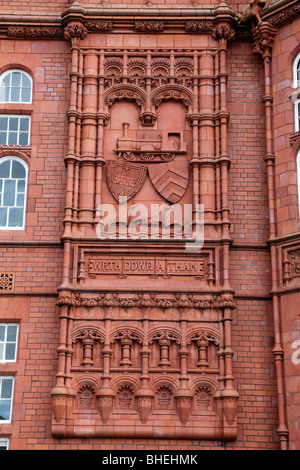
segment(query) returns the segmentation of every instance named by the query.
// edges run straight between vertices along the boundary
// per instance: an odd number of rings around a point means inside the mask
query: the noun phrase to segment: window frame
[[[28,176],[28,166],[26,162],[22,159],[16,156],[10,155],[12,156],[8,156],[1,158],[0,159],[0,165],[6,161],[9,160],[13,161],[17,161],[22,164],[25,170],[25,183],[24,196],[23,217],[23,225],[21,226],[16,227],[10,226],[7,225],[2,227],[0,225],[0,232],[3,230],[24,230],[25,228],[26,209],[27,203],[27,198]],[[3,208],[2,203],[4,191],[2,191],[2,199],[0,199],[0,208]],[[16,207],[14,206],[7,206],[8,208],[12,207]],[[8,222],[8,216],[7,218],[7,224]]]
[[[10,410],[9,419],[0,419],[0,422],[1,424],[6,423],[11,423],[12,417],[13,400],[14,392],[14,386],[15,378],[12,376],[2,376],[4,375],[0,376],[0,404],[3,399],[2,397],[1,399],[2,381],[2,380],[11,379],[12,381],[12,387],[10,401],[11,401],[10,406]]]
[[[11,119],[18,118],[18,123],[17,138],[18,142],[20,138],[20,133],[23,131],[20,131],[20,119],[24,119],[28,120],[28,130],[27,132],[28,136],[27,140],[27,144],[18,144],[20,143],[15,144],[11,144],[7,143],[8,142],[9,132],[9,121],[8,121],[6,138],[6,143],[4,144],[0,144],[0,148],[2,146],[11,146],[24,147],[28,147],[30,146],[31,126],[31,117],[32,116],[23,114],[24,115],[14,114],[0,114],[0,119],[3,118]]]
[[[6,76],[7,76],[17,72],[18,73],[23,74],[29,79],[30,83],[30,100],[28,101],[11,101],[1,100],[1,95],[0,98],[0,103],[22,104],[32,104],[33,84],[33,80],[31,76],[28,73],[21,69],[9,69],[1,74],[0,79],[0,87]],[[11,91],[11,86],[9,88]],[[11,96],[11,92],[10,90],[10,94]]]
[[[9,450],[9,438],[5,438],[1,437],[0,440],[0,446],[4,446],[5,444],[6,448],[5,450]]]
[[[16,323],[8,323],[0,322],[0,326],[4,326],[6,327],[5,334],[5,340],[3,341],[4,345],[3,352],[3,357],[5,352],[5,347],[7,343],[6,339],[7,337],[7,327],[10,326],[15,326],[17,327],[16,331],[15,348],[15,355],[14,359],[8,359],[2,358],[0,355],[0,364],[7,363],[13,363],[17,361],[18,342],[19,332],[19,324],[15,322]]]

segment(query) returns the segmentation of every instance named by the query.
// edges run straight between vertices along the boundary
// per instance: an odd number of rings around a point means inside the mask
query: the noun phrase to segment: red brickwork
[[[228,43],[226,71],[228,75],[226,104],[230,117],[228,125],[228,152],[230,160],[228,187],[232,245],[229,260],[225,255],[216,271],[222,278],[222,262],[228,262],[230,286],[235,292],[231,323],[232,347],[232,373],[238,394],[236,422],[237,433],[235,438],[225,443],[222,439],[129,438],[101,437],[53,437],[53,401],[51,393],[56,385],[63,328],[60,316],[67,304],[55,305],[59,294],[57,289],[69,276],[75,279],[74,266],[82,261],[78,253],[84,244],[75,231],[66,236],[65,250],[59,238],[63,236],[67,186],[68,181],[64,158],[70,148],[70,129],[66,113],[70,109],[72,60],[71,42],[63,39],[45,40],[4,38],[0,40],[0,72],[12,67],[26,70],[33,78],[33,105],[23,105],[22,111],[31,114],[31,151],[23,156],[17,149],[1,149],[22,158],[28,163],[29,175],[25,231],[0,231],[1,271],[14,273],[12,292],[0,292],[0,322],[19,322],[18,354],[16,363],[0,364],[0,375],[15,376],[12,423],[0,423],[0,437],[10,437],[9,449],[85,449],[128,450],[273,449],[285,448],[286,431],[277,432],[279,425],[287,424],[289,449],[300,449],[299,424],[300,415],[299,382],[299,366],[292,362],[293,342],[300,339],[299,300],[299,278],[292,256],[300,251],[298,198],[296,174],[296,154],[299,149],[291,147],[289,137],[294,132],[293,105],[288,96],[291,90],[293,60],[299,52],[300,20],[296,18],[293,22],[280,26],[272,48],[273,112],[274,175],[276,205],[274,238],[269,224],[270,182],[266,159],[269,134],[264,103],[270,99],[266,97],[265,77],[269,61],[254,53],[250,39]],[[81,47],[99,51],[108,48],[156,49],[165,48],[217,49],[219,42],[209,34],[126,34],[119,31],[108,34],[89,34],[81,43]],[[46,6],[41,2],[3,2],[3,9],[30,14],[58,15],[70,6],[72,2],[56,2]],[[217,244],[212,243],[215,258],[223,256],[227,245],[215,233]],[[0,113],[19,112],[17,105],[0,104]],[[74,315],[93,315],[92,311],[72,305]],[[244,9],[247,3],[233,2],[228,5],[235,11]],[[184,8],[194,7],[197,2],[176,2]],[[280,319],[280,339],[276,333],[278,308]],[[153,7],[169,6],[168,2],[154,2]],[[85,242],[90,250],[94,247],[87,234]],[[85,136],[88,145],[93,138],[92,131]],[[286,420],[279,414],[282,401]],[[212,179],[208,165],[203,173]],[[135,0],[130,6],[146,4]],[[103,194],[111,196],[106,185]],[[284,364],[284,373],[280,373],[280,364]],[[72,241],[69,255],[68,240]]]

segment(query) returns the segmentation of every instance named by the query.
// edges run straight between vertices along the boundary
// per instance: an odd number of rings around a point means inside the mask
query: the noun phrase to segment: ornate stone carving
[[[279,27],[288,22],[292,20],[296,17],[300,15],[300,4],[298,3],[297,3],[292,6],[280,11],[280,12],[273,14],[272,16],[268,18],[268,22],[274,27]]]
[[[202,410],[207,410],[211,401],[212,397],[212,392],[210,388],[206,386],[201,386],[196,389],[195,396],[195,400],[197,409]]]
[[[95,397],[95,391],[94,387],[90,384],[85,384],[80,387],[80,388],[78,392],[78,401],[79,407],[86,408],[92,408],[94,403]]]
[[[267,22],[261,22],[253,31],[253,38],[254,44],[253,49],[254,53],[260,54],[260,55],[268,60],[271,54],[271,50],[277,30],[271,27],[271,25]]]
[[[160,308],[170,308],[177,307],[180,299],[182,299],[181,308],[194,308],[202,310],[212,308],[224,308],[235,309],[235,303],[233,299],[224,297],[220,295],[206,296],[188,295],[189,303],[183,301],[185,294],[180,294],[174,295],[170,294],[166,294],[162,298],[161,294],[153,293],[151,294],[146,294],[143,296],[135,294],[130,298],[129,307],[143,307],[149,303],[150,306]],[[72,296],[60,296],[56,304],[59,306],[69,306],[76,307],[85,306],[114,307],[122,305],[125,298],[120,294],[101,293],[98,297],[85,298]]]
[[[221,39],[229,41],[234,39],[235,37],[235,31],[231,26],[224,24],[219,24],[215,26],[214,26],[212,30],[212,35],[214,39],[221,40]]]
[[[4,272],[0,273],[0,292],[3,291],[11,291],[13,290],[14,282],[14,273],[2,273]]]
[[[156,33],[165,31],[164,30],[164,23],[160,21],[138,21],[134,23],[134,28],[136,32]]]
[[[300,251],[291,254],[291,278],[300,277]]]
[[[70,24],[64,28],[64,38],[68,40],[76,38],[79,39],[84,39],[86,36],[88,32],[86,27],[81,25],[74,25]]]
[[[185,106],[187,108],[191,107],[192,102],[191,98],[183,91],[179,90],[166,89],[168,90],[162,89],[164,90],[161,90],[152,97],[152,101],[154,105],[156,108],[160,107],[161,103],[164,101],[170,101],[170,100],[182,102]]]
[[[88,21],[86,22],[85,23],[85,27],[89,30],[87,31],[96,32],[108,32],[113,30],[113,22],[111,21]]]
[[[121,385],[118,390],[116,395],[117,407],[123,409],[128,409],[132,408],[132,406],[134,398],[134,393],[132,387],[129,385]]]
[[[61,27],[57,26],[49,26],[45,27],[45,26],[41,27],[37,26],[9,26],[7,29],[7,33],[8,37],[13,37],[20,38],[18,37],[37,39],[48,39],[63,38],[63,31]]]
[[[185,28],[186,32],[191,33],[209,33],[213,30],[214,24],[213,22],[205,21],[186,21]]]
[[[182,198],[188,186],[189,178],[188,163],[183,160],[175,162],[165,163],[157,165],[150,165],[148,168],[149,175],[152,183],[159,194],[170,203],[175,204]]]
[[[136,163],[122,162],[111,160],[107,162],[107,182],[110,190],[115,199],[118,201],[120,197],[126,196],[128,200],[133,198],[138,192],[141,188],[146,178],[147,170],[145,166]]]
[[[156,393],[156,397],[157,405],[159,409],[168,409],[170,408],[173,396],[172,390],[169,386],[165,385],[161,385],[157,390]]]

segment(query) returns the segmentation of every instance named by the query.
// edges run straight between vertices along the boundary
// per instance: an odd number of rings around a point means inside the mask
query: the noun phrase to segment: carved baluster
[[[89,366],[93,365],[93,361],[92,357],[93,347],[94,341],[88,336],[82,340],[83,346],[83,360],[82,364],[85,366]]]
[[[287,286],[289,283],[291,278],[290,271],[290,260],[288,254],[288,253],[285,249],[283,257],[283,280],[284,286]]]
[[[125,336],[122,340],[121,338],[122,352],[122,358],[120,364],[122,366],[131,366],[132,364],[131,360],[130,359],[131,349],[132,341],[130,338],[126,337]]]
[[[198,361],[197,365],[200,369],[204,369],[208,367],[209,365],[207,359],[207,355],[208,341],[205,335],[203,333],[200,338],[197,342],[199,356],[198,357]]]
[[[164,336],[163,338],[159,340],[160,350],[160,358],[159,365],[164,366],[170,366],[169,357],[169,352],[170,340],[169,340]]]

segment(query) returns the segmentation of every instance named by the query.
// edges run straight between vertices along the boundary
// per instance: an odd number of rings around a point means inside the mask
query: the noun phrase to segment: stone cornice
[[[60,15],[40,15],[6,14],[0,15],[0,38],[64,39],[64,27],[71,23],[83,25],[89,33],[107,33],[111,32],[142,33],[156,33],[185,32],[191,34],[209,34],[215,26],[223,22],[231,25],[236,31],[235,40],[251,40],[250,28],[256,20],[249,7],[242,13],[238,14],[226,5],[221,3],[215,8],[177,8],[105,8],[97,9],[83,6],[75,3]],[[277,28],[291,21],[300,14],[300,5],[298,0],[285,0],[275,3],[266,8],[262,8],[259,14],[263,22],[269,22],[272,26]]]

